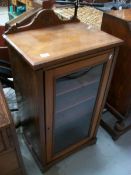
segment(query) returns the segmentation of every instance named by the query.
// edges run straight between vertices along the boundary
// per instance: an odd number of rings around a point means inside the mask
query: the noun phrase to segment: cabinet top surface
[[[0,128],[5,126],[9,124],[10,124],[9,115],[7,111],[7,107],[5,103],[5,99],[3,94],[1,84],[0,86]]]
[[[125,9],[121,10],[114,10],[108,13],[116,17],[129,22],[131,21],[131,9]]]
[[[33,67],[37,67],[39,65],[43,65],[51,62],[54,61],[62,59],[66,57],[81,54],[92,50],[105,48],[114,47],[114,45],[118,45],[123,41],[119,39],[106,33],[101,31],[97,31],[89,30],[87,25],[85,25],[81,23],[73,23],[71,24],[67,24],[59,25],[52,27],[38,29],[34,30],[30,30],[22,32],[11,34],[6,35],[5,38],[19,53],[23,55],[27,62],[28,61]]]

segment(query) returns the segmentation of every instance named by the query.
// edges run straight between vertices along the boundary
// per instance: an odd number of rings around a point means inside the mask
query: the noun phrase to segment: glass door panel
[[[92,67],[88,67],[85,69],[57,79],[56,82],[55,112],[54,117],[54,127],[53,136],[54,146],[53,151],[54,149],[54,154],[56,154],[62,151],[72,145],[75,144],[88,137],[89,133],[90,125],[94,107],[97,96],[100,80],[102,72],[103,64]]]

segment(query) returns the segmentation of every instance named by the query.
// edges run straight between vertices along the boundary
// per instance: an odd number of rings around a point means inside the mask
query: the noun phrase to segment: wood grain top
[[[3,92],[3,91],[0,83],[0,128],[1,128],[10,124],[9,116],[7,106]]]
[[[34,69],[39,65],[43,66],[48,63],[53,62],[51,61],[62,59],[69,56],[77,54],[81,54],[88,51],[93,50],[100,48],[109,47],[116,45],[118,45],[123,41],[106,33],[101,31],[97,31],[89,30],[87,25],[80,23],[71,23],[69,24],[57,25],[57,26],[38,29],[34,30],[30,30],[22,32],[11,34],[6,35],[4,36],[7,41],[8,42],[21,54],[23,55],[26,60],[27,61],[32,65]]]
[[[121,10],[114,10],[108,13],[118,18],[122,19],[126,21],[131,22],[131,9],[125,9]]]

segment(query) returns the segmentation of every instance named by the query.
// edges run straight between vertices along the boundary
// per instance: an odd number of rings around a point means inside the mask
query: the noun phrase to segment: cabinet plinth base
[[[107,109],[106,114],[108,111],[113,115],[109,115],[111,116],[111,120],[110,121],[108,120],[109,121],[106,120],[104,115],[102,115],[101,124],[101,125],[111,136],[113,140],[116,140],[122,135],[131,129],[131,117],[126,117],[126,118],[120,114],[117,110],[112,107],[111,105],[107,104]]]

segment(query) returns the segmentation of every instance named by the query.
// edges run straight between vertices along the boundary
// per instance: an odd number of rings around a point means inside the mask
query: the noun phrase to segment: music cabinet
[[[123,41],[101,31],[94,31],[88,30],[87,25],[80,23],[75,17],[68,21],[63,21],[59,19],[53,10],[41,10],[29,24],[25,26],[15,26],[9,29],[4,36],[4,37],[8,44],[13,72],[19,108],[25,139],[35,158],[45,170],[55,162],[61,159],[84,146],[95,143],[96,139],[96,134],[100,119],[100,116],[110,81],[110,79],[117,54],[119,46]]]
[[[105,114],[102,118],[102,126],[112,135],[113,139],[118,139],[119,137],[130,129],[131,129],[131,9],[125,9],[123,10],[112,11],[103,15],[102,28],[102,30],[119,38],[123,40],[124,40],[124,44],[120,48],[119,54],[117,58],[115,69],[112,80],[106,105],[108,109],[112,114],[113,112],[112,118],[107,118],[110,116],[106,115]]]
[[[0,86],[0,174],[3,175],[24,175],[25,173],[22,160],[21,155],[17,138],[14,125],[13,126],[13,122],[11,118],[10,112],[6,103],[6,101],[2,90],[1,83]]]

